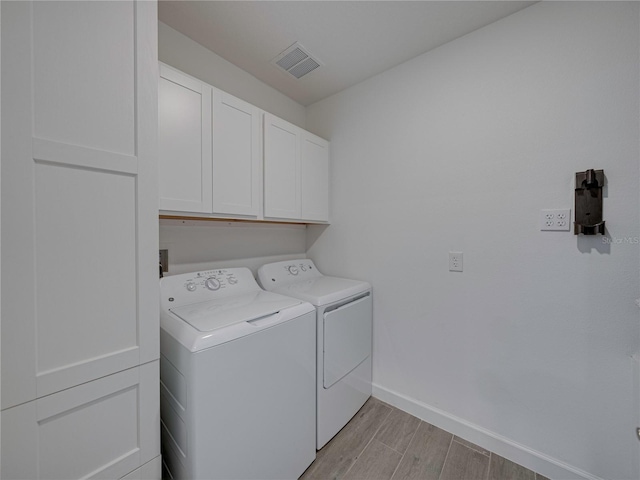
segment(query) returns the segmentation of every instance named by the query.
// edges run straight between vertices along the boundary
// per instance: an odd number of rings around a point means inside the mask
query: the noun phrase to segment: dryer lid
[[[320,306],[325,305],[345,299],[367,291],[372,287],[366,282],[361,281],[321,275],[317,277],[311,278],[280,287],[276,287],[273,291],[285,295],[291,296],[308,302],[316,306]]]
[[[301,304],[299,300],[263,291],[259,291],[241,295],[181,306],[168,310],[172,313],[196,329],[201,332],[208,332],[239,323],[254,320],[274,314],[284,309]]]

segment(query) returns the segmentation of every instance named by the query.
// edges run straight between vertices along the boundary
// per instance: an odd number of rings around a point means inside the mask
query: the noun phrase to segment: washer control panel
[[[246,268],[229,268],[227,269],[217,269],[177,275],[167,276],[160,281],[161,293],[161,305],[170,308],[184,304],[210,300],[231,295],[237,295],[261,290],[250,270]]]
[[[191,278],[185,279],[184,284],[185,289],[190,292],[194,292],[200,289],[206,289],[210,291],[215,291],[226,288],[232,287],[238,285],[238,275],[232,270],[236,269],[222,269],[199,272],[194,273],[196,274],[191,274]]]
[[[304,281],[304,280],[321,276],[321,274],[315,266],[312,260],[308,259],[300,259],[273,263],[262,266],[258,271],[258,277],[262,287],[268,290],[277,286],[281,286],[296,282]]]

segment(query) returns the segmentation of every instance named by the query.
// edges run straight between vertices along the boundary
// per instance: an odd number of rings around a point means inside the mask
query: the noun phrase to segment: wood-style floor
[[[302,476],[301,480],[449,480],[549,480],[544,477],[480,447],[425,422],[372,397],[346,426],[326,445],[317,453],[317,457]]]

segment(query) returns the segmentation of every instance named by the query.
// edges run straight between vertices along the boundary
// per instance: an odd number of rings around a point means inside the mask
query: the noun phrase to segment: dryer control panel
[[[273,263],[262,266],[258,271],[259,281],[265,289],[269,288],[265,285],[274,286],[282,286],[312,278],[322,276],[315,266],[312,260],[308,259],[300,259]]]
[[[177,306],[221,298],[232,295],[237,295],[261,290],[249,269],[245,268],[229,268],[227,269],[216,269],[164,277],[160,280],[161,296],[161,306],[166,309],[173,308]]]

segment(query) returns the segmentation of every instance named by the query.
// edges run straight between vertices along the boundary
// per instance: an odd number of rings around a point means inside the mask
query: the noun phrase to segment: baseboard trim
[[[373,396],[395,407],[462,438],[466,439],[501,456],[554,480],[603,480],[603,479],[518,443],[451,414],[436,407],[423,403],[374,383],[373,388]]]

